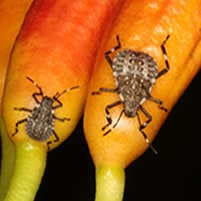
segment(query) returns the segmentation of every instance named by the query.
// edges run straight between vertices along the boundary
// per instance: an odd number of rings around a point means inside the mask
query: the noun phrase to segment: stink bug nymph
[[[152,116],[148,112],[142,105],[145,100],[149,100],[158,104],[160,109],[167,111],[167,109],[162,106],[162,101],[153,97],[150,95],[153,85],[158,78],[168,72],[169,68],[169,63],[165,45],[169,37],[169,34],[161,45],[161,49],[163,54],[166,67],[162,70],[158,72],[158,66],[154,59],[149,55],[143,52],[131,50],[132,49],[124,49],[119,52],[115,55],[113,59],[109,55],[121,48],[121,45],[118,34],[117,37],[117,45],[105,53],[105,58],[108,63],[112,69],[113,75],[117,84],[115,89],[101,87],[98,91],[92,93],[92,95],[98,95],[104,92],[117,93],[120,99],[106,106],[105,109],[107,124],[101,128],[103,131],[107,128],[112,125],[112,119],[110,113],[110,109],[120,104],[123,104],[123,109],[120,114],[116,121],[111,128],[104,132],[104,136],[110,133],[118,124],[123,114],[130,118],[137,116],[139,124],[139,129],[145,139],[146,142],[156,155],[158,151],[152,146],[150,140],[148,139],[146,133],[142,130],[152,121]],[[138,110],[141,110],[148,119],[143,123],[141,122]]]
[[[33,139],[38,141],[47,141],[47,147],[48,145],[48,150],[50,145],[51,144],[59,141],[59,137],[55,131],[54,128],[54,120],[57,120],[62,122],[66,121],[70,121],[70,118],[60,118],[56,116],[55,117],[54,111],[59,108],[63,106],[62,102],[58,98],[65,93],[78,88],[80,87],[76,86],[65,89],[62,93],[57,92],[53,97],[44,96],[42,88],[34,81],[31,78],[27,77],[26,78],[31,82],[38,88],[39,92],[36,92],[32,94],[33,99],[34,99],[37,104],[33,109],[26,108],[24,107],[18,108],[14,107],[14,110],[29,112],[31,114],[26,118],[18,121],[15,125],[15,132],[11,135],[14,136],[17,134],[19,124],[24,123],[26,123],[26,131],[29,137]],[[52,141],[48,141],[47,140],[49,139],[52,134],[56,138]]]

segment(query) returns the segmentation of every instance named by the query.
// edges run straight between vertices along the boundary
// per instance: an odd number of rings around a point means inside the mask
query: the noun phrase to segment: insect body
[[[144,53],[139,52],[135,52],[131,50],[124,50],[117,54],[113,61],[113,65],[112,65],[114,77],[116,78],[116,86],[118,87],[118,91],[121,100],[124,104],[124,112],[126,116],[131,117],[136,116],[137,110],[139,105],[143,103],[145,99],[149,98],[149,93],[156,78],[158,73],[156,68],[157,66],[154,60],[148,55]]]
[[[105,53],[105,57],[110,66],[111,66],[116,83],[116,88],[113,89],[109,88],[101,88],[96,92],[92,92],[92,95],[98,95],[103,92],[108,92],[115,93],[119,94],[120,99],[113,103],[106,106],[105,108],[107,123],[101,130],[104,130],[113,123],[110,114],[110,109],[120,104],[123,104],[123,109],[120,114],[117,120],[112,128],[116,127],[123,113],[128,117],[133,117],[137,116],[139,124],[139,131],[144,135],[145,140],[153,151],[157,154],[157,152],[150,142],[143,130],[152,119],[151,115],[150,115],[142,105],[145,100],[149,100],[154,102],[158,104],[160,109],[167,111],[167,109],[162,106],[162,101],[151,96],[150,93],[153,85],[155,81],[169,70],[169,64],[167,55],[165,47],[165,44],[169,37],[169,34],[166,39],[162,44],[161,47],[164,57],[166,68],[159,72],[157,64],[152,57],[147,54],[143,52],[139,52],[128,49],[123,50],[116,54],[112,61],[109,55],[121,47],[120,41],[117,35],[117,40],[118,44],[110,50]],[[142,124],[138,112],[140,110],[143,112],[147,118],[147,121]],[[109,129],[102,135],[106,135],[113,130]]]
[[[13,136],[17,134],[19,124],[27,122],[26,123],[26,131],[29,137],[30,137],[35,140],[42,141],[46,141],[52,134],[56,137],[54,141],[49,141],[47,142],[48,148],[48,150],[51,143],[59,141],[59,137],[58,136],[54,130],[54,120],[58,120],[62,122],[66,121],[70,121],[70,118],[60,118],[54,115],[54,111],[59,108],[63,105],[58,98],[63,94],[71,90],[78,88],[78,86],[75,86],[64,90],[63,92],[59,93],[57,92],[52,98],[44,95],[41,87],[30,78],[28,76],[27,79],[33,83],[39,90],[39,92],[33,93],[32,96],[37,104],[37,106],[32,109],[24,108],[25,107],[20,108],[16,108],[16,107],[13,109],[20,111],[25,111],[31,113],[28,117],[17,122],[16,125],[15,132],[11,135]],[[41,101],[37,98],[41,97]],[[54,105],[54,103],[55,102],[58,104]]]

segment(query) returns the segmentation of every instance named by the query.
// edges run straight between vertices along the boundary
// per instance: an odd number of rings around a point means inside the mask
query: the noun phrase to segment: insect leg
[[[52,132],[55,138],[53,141],[48,141],[47,143],[48,151],[50,149],[50,145],[53,143],[55,143],[59,141],[59,138],[55,131],[53,130]]]
[[[137,114],[137,118],[139,123],[139,130],[142,134],[146,142],[149,146],[152,151],[157,155],[158,155],[158,152],[157,151],[153,146],[148,138],[146,134],[143,130],[151,121],[152,120],[152,116],[146,111],[144,107],[140,106],[139,105],[139,109],[141,109],[141,110],[147,118],[147,122],[146,120],[142,125],[138,112]]]
[[[63,106],[62,102],[58,99],[58,98],[60,94],[57,92],[57,93],[54,97],[53,95],[53,100],[57,102],[58,104],[53,107],[53,109],[56,109]]]
[[[168,72],[170,67],[168,59],[167,51],[166,50],[165,45],[170,36],[169,34],[163,42],[161,46],[161,47],[163,54],[166,67],[167,68],[165,68],[159,72],[157,78],[158,78]]]
[[[148,124],[152,121],[152,116],[146,111],[148,110],[144,110],[146,109],[140,105],[139,108],[144,114],[147,118],[147,119],[142,125],[140,118],[139,117],[139,113],[138,116],[137,114],[140,125],[140,131],[145,128],[146,128]]]
[[[108,127],[108,126],[112,124],[112,119],[110,113],[110,111],[109,110],[118,105],[122,103],[120,100],[118,101],[117,101],[111,104],[106,106],[105,109],[106,116],[107,122],[107,124],[101,129],[104,130]],[[110,129],[102,135],[104,135],[104,136],[108,134],[110,132],[111,132],[112,129]],[[114,126],[115,127],[118,123],[120,119],[121,115],[120,116],[117,120],[117,121]]]
[[[102,88],[104,87],[101,88],[97,91],[96,92],[92,92],[92,95],[99,95],[103,92],[105,92],[116,93],[118,90],[118,88],[113,89],[109,88]]]
[[[158,104],[160,109],[161,109],[166,112],[168,111],[167,108],[166,108],[162,106],[163,102],[161,100],[154,98],[151,96],[150,95],[147,99]]]
[[[60,118],[54,115],[53,116],[54,119],[62,122],[66,121],[70,121],[72,119],[68,118],[63,117],[65,118]]]
[[[118,118],[113,126],[114,129],[118,124],[124,112],[124,109],[123,109],[120,114]]]
[[[39,90],[39,92],[33,93],[32,96],[36,102],[37,103],[39,104],[40,102],[37,97],[38,96],[39,96],[43,97],[43,93],[42,89],[35,81],[28,77],[26,77],[29,81],[33,83]]]
[[[30,112],[31,114],[32,110],[27,108],[21,107],[23,108],[18,108],[14,107],[14,110],[23,111]]]
[[[113,64],[112,60],[109,55],[118,49],[122,47],[121,46],[120,40],[118,34],[116,37],[117,41],[117,45],[111,49],[106,52],[105,53],[105,58],[111,67],[112,67],[112,62]]]
[[[18,128],[19,124],[23,123],[27,121],[27,118],[23,119],[19,121],[15,124],[15,131],[12,135],[12,137],[16,135],[18,131]]]
[[[63,105],[59,99],[58,98],[65,93],[75,89],[79,88],[79,86],[73,86],[75,87],[68,88],[64,90],[64,91],[60,93],[58,92],[53,96],[53,100],[57,102],[58,104],[53,107],[53,109],[56,109],[63,106]]]

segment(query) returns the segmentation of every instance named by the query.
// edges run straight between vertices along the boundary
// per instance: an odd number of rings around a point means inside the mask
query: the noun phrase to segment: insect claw
[[[153,152],[155,155],[158,155],[158,151],[151,145],[149,145],[149,147]]]
[[[17,134],[18,130],[17,132],[13,133],[11,136],[13,137]]]
[[[48,141],[47,144],[47,148],[49,152],[50,149],[50,144],[52,144],[52,141]]]
[[[103,134],[103,136],[105,136],[109,134],[112,130],[113,129],[109,129],[108,131]]]
[[[95,95],[100,95],[102,93],[98,91],[97,92],[93,92],[90,94]]]
[[[149,147],[153,152],[155,155],[158,155],[158,151],[155,149],[147,137],[145,140]]]
[[[106,124],[103,128],[102,126],[102,131],[103,131],[112,123],[110,123]]]
[[[160,109],[166,112],[168,112],[168,109],[162,106],[159,106]]]

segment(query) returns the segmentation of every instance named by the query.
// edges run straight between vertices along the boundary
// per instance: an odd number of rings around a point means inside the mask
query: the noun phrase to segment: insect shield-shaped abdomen
[[[54,110],[52,109],[53,105],[53,100],[50,98],[46,96],[42,99],[41,104],[40,104],[36,107],[33,110],[30,116],[28,117],[26,127],[27,134],[32,138],[36,140],[42,141],[46,141],[52,134],[53,130],[53,114]]]
[[[137,78],[141,78],[143,80],[147,80],[151,82],[153,84],[155,81],[158,75],[158,67],[156,63],[152,57],[147,54],[143,52],[138,52],[131,50],[124,50],[120,52],[114,57],[112,65],[114,77],[117,78],[118,75],[133,75],[133,79]]]
[[[151,90],[152,86],[155,81],[158,74],[156,62],[147,54],[142,52],[138,52],[131,50],[123,50],[116,55],[113,60],[113,66],[112,64],[113,72],[114,76],[116,80],[116,84],[121,100],[124,105],[124,112],[126,116],[131,117],[135,117],[139,106],[149,97],[149,93]]]

